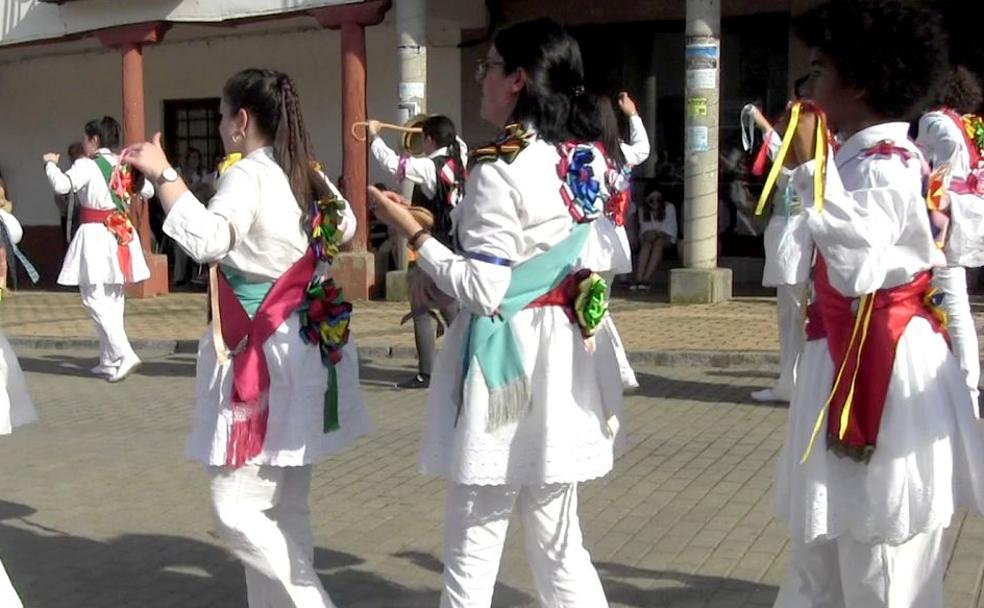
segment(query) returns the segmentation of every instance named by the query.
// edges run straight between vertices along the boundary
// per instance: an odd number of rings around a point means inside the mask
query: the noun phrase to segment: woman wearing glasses
[[[464,307],[447,334],[432,380],[428,415],[419,462],[420,471],[448,480],[445,521],[444,580],[441,607],[489,607],[510,517],[515,511],[523,521],[527,551],[540,601],[545,606],[595,607],[608,605],[599,578],[584,547],[577,511],[577,483],[603,476],[612,469],[614,448],[625,441],[617,426],[622,409],[622,390],[617,359],[618,346],[604,320],[605,285],[593,272],[608,272],[612,264],[587,249],[612,193],[607,184],[608,160],[603,152],[600,116],[593,98],[586,94],[580,51],[574,39],[554,21],[545,19],[512,25],[498,33],[477,73],[482,85],[482,117],[503,129],[495,143],[474,150],[464,198],[453,213],[459,252],[453,252],[421,228],[398,195],[373,191],[377,216],[401,232],[418,252],[418,265]]]

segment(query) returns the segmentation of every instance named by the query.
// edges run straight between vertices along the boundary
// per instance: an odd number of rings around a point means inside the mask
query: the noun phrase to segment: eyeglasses
[[[500,60],[495,60],[481,59],[476,62],[475,78],[477,82],[481,83],[488,72],[489,67],[494,66],[505,66],[504,62]]]

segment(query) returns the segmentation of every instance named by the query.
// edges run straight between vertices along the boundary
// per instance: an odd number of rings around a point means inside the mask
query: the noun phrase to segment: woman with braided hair
[[[313,568],[313,542],[308,503],[312,465],[369,432],[371,425],[360,394],[357,355],[346,330],[351,309],[329,277],[331,258],[356,230],[356,219],[347,203],[315,164],[293,82],[285,73],[250,68],[230,77],[223,90],[219,130],[226,150],[243,158],[225,168],[207,208],[200,204],[165,158],[158,133],[152,141],[127,148],[122,157],[156,183],[166,216],[164,230],[198,262],[215,264],[209,274],[213,322],[200,341],[197,371],[197,408],[186,454],[206,465],[219,534],[245,566],[249,607],[254,608],[334,606]]]

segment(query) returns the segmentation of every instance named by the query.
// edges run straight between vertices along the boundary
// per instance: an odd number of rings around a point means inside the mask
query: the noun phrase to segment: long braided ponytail
[[[329,194],[329,188],[315,161],[308,133],[305,127],[296,88],[291,78],[285,73],[273,70],[248,69],[240,72],[228,80],[224,88],[224,95],[229,108],[235,110],[244,108],[253,116],[260,131],[273,141],[274,159],[285,173],[297,203],[306,215],[312,202]]]

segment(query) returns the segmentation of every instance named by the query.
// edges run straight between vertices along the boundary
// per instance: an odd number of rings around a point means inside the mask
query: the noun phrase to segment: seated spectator
[[[677,223],[675,206],[662,199],[662,194],[656,190],[652,190],[637,209],[637,224],[639,228],[640,249],[636,265],[636,283],[628,288],[633,291],[650,289],[656,272],[662,260],[665,250],[677,241]]]

